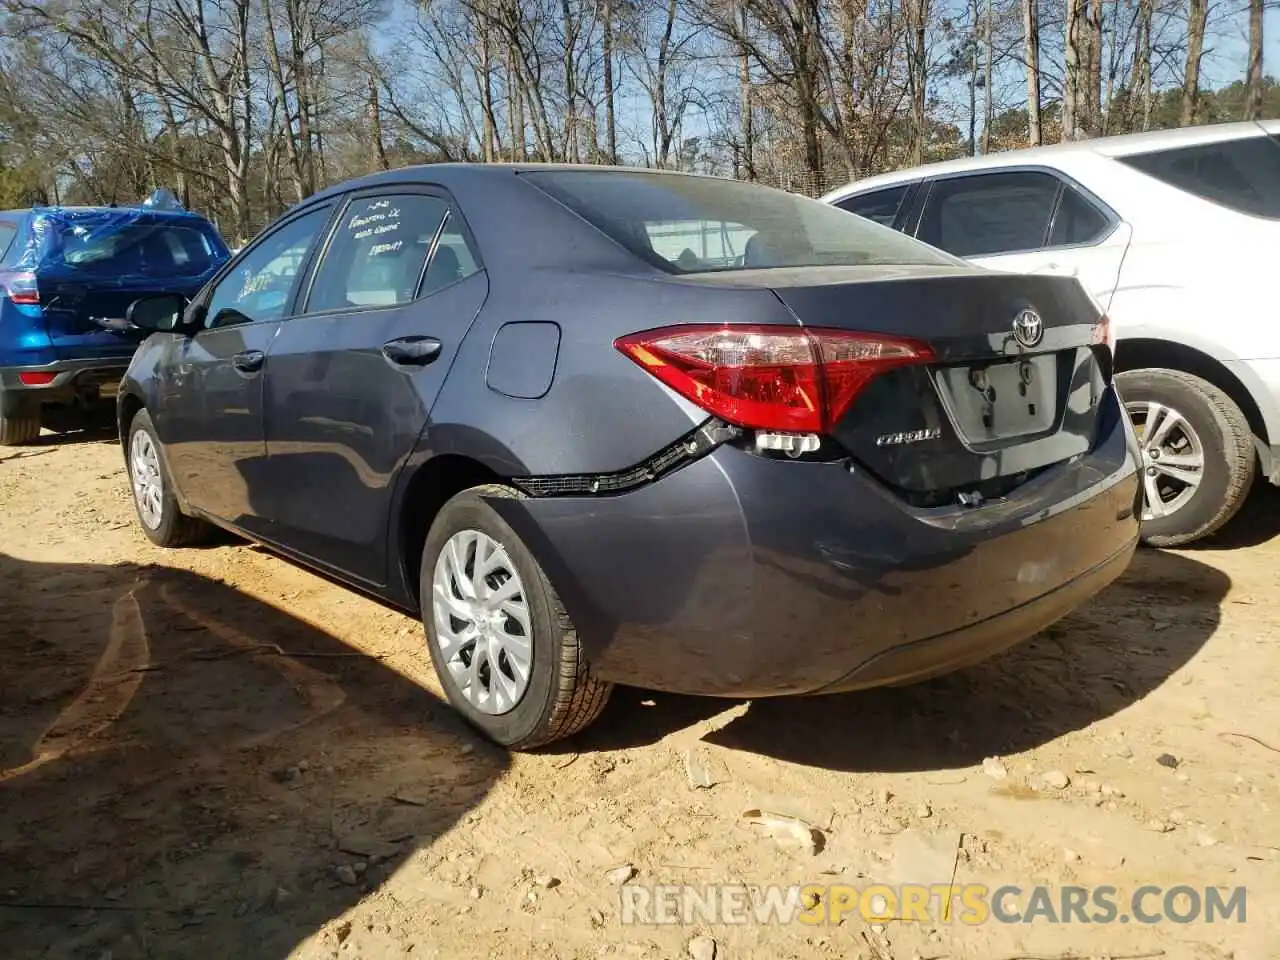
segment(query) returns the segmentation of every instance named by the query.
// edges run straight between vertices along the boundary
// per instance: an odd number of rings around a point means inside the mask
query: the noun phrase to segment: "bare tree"
[[[1032,146],[1039,146],[1042,142],[1041,117],[1041,98],[1039,16],[1037,0],[1021,0],[1023,20],[1028,123],[1028,143]]]
[[[1187,35],[1184,77],[1181,100],[1180,119],[1181,126],[1188,126],[1194,123],[1197,115],[1200,71],[1208,16],[1208,0],[1187,0]]]
[[[1251,120],[1260,118],[1263,98],[1264,4],[1263,0],[1248,0],[1249,24],[1248,55],[1246,77],[1246,97],[1244,113],[1244,119]]]

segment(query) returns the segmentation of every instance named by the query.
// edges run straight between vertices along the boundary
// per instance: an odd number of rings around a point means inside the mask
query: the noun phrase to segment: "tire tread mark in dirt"
[[[0,771],[0,783],[15,779],[63,756],[81,744],[92,739],[116,722],[128,707],[144,677],[144,669],[149,659],[150,651],[145,627],[137,600],[135,587],[115,601],[106,647],[83,690],[54,720],[33,745],[31,761],[17,767]]]

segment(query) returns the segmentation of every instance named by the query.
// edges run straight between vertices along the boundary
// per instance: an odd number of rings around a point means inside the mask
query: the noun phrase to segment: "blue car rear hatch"
[[[229,252],[213,225],[200,216],[143,208],[36,208],[24,221],[5,256],[2,273],[9,300],[43,326],[56,360],[129,357],[144,334],[124,326],[124,316],[131,301],[150,294],[179,293],[192,297],[229,257]]]

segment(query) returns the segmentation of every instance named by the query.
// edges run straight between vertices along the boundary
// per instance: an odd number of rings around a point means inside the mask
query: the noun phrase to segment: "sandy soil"
[[[619,690],[601,722],[584,736],[542,754],[511,757],[472,734],[441,700],[418,624],[241,542],[167,553],[151,547],[136,529],[118,448],[104,436],[60,437],[0,455],[0,950],[3,958],[688,957],[691,938],[731,958],[841,958],[1280,957],[1280,591],[1280,498],[1264,489],[1218,544],[1186,553],[1143,551],[1122,581],[1085,609],[1007,656],[924,686],[858,695],[744,704]],[[947,882],[1118,886],[1122,898],[1140,884],[1247,887],[1247,922],[1141,924],[868,922],[852,913],[837,925],[623,925],[615,868],[629,864],[632,884]],[[750,807],[799,816],[821,830],[816,851],[786,844],[741,816]],[[1002,757],[1006,779],[984,773],[984,758]],[[715,785],[691,786],[691,760]]]

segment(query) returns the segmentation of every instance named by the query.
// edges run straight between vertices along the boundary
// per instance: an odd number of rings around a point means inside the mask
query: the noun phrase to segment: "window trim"
[[[308,266],[305,289],[299,291],[298,310],[289,317],[293,320],[365,314],[370,312],[397,310],[426,299],[467,279],[469,275],[427,294],[422,293],[423,282],[446,226],[456,219],[457,224],[477,267],[472,275],[484,272],[486,268],[461,210],[450,192],[437,184],[422,182],[394,182],[353,190],[339,196],[338,214],[331,220],[325,240]],[[340,225],[353,204],[377,196],[426,196],[441,200],[445,205],[445,213],[433,236],[419,273],[412,298],[403,302],[390,304],[376,304],[353,308],[345,306],[313,311],[309,307],[316,279]]]
[[[1004,256],[1025,255],[1044,252],[1089,249],[1100,245],[1113,236],[1123,221],[1119,214],[1092,192],[1069,175],[1057,168],[1041,164],[1018,164],[981,168],[936,175],[924,180],[923,199],[916,213],[914,227],[910,235],[925,243],[919,236],[924,214],[928,210],[938,184],[959,179],[967,179],[1009,173],[1038,173],[1047,175],[1057,181],[1058,186],[1041,244],[1037,247],[963,256],[965,260]],[[1049,245],[1049,239],[1056,223],[1064,191],[1068,188],[1073,189],[1106,220],[1106,226],[1089,241],[1070,244]]]
[[[271,238],[300,219],[316,212],[328,210],[328,215],[317,232],[317,236],[323,236],[332,228],[334,210],[330,197],[321,201],[309,203],[271,224],[227,261],[218,272],[214,274],[190,303],[184,320],[191,316],[190,311],[196,308],[205,314],[214,292],[223,280],[245,259]],[[317,247],[313,247],[295,277],[286,301],[286,308],[280,317],[267,321],[250,321],[269,323],[278,322],[293,318],[298,304],[299,280],[306,276],[312,265]],[[193,336],[246,326],[242,323],[213,328],[207,326],[208,316],[201,316],[200,323]]]

